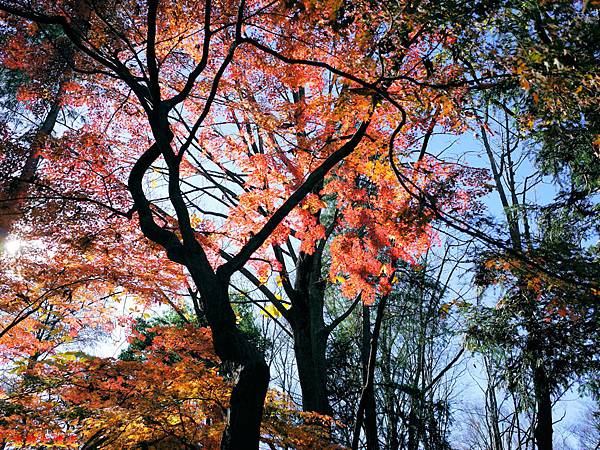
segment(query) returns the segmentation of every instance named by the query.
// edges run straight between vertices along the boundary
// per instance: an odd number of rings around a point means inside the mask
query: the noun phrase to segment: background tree
[[[418,267],[401,269],[384,311],[376,349],[377,354],[373,385],[373,401],[365,406],[364,435],[363,448],[449,448],[454,365],[458,362],[463,352],[453,339],[457,331],[454,312],[450,309],[461,301],[446,302],[447,286],[443,280],[448,274],[449,260],[437,261],[431,253]],[[365,307],[361,313],[356,312],[335,332],[329,355],[330,380],[336,414],[343,423],[356,423],[356,409],[364,383],[372,341],[374,315]],[[342,428],[340,432],[345,445],[351,445],[354,430]],[[375,434],[369,439],[369,433]],[[368,425],[370,419],[374,424]]]
[[[481,112],[480,131],[503,209],[510,237],[509,252],[525,255],[529,262],[517,261],[504,252],[490,251],[483,264],[480,279],[484,285],[499,284],[506,288],[500,308],[487,310],[477,321],[475,336],[485,328],[509,355],[503,363],[513,391],[526,392],[530,385],[536,399],[535,437],[538,448],[552,448],[552,395],[575,379],[596,373],[595,353],[597,320],[593,300],[597,268],[595,247],[588,245],[587,240],[597,235],[597,224],[593,218],[596,207],[589,197],[594,191],[594,177],[590,171],[585,176],[577,165],[589,158],[589,152],[593,152],[593,139],[596,120],[587,105],[596,101],[587,94],[581,94],[587,98],[566,99],[564,89],[568,85],[581,93],[589,79],[594,79],[593,57],[584,50],[579,61],[571,60],[568,71],[564,66],[571,50],[582,43],[581,33],[597,20],[597,10],[579,10],[576,5],[566,2],[552,5],[523,6],[519,20],[508,10],[498,15],[501,38],[497,41],[500,53],[508,63],[516,65],[520,86],[513,91],[490,97],[501,109],[490,119],[487,107]],[[552,175],[558,183],[555,198],[545,205],[539,203],[531,193],[543,181],[542,175]],[[573,129],[568,119],[549,118],[550,110],[558,104],[562,104],[561,113],[581,115],[583,123]],[[574,159],[557,157],[558,149],[565,145],[565,136],[578,153]],[[535,163],[542,173],[528,172],[520,179],[523,166]],[[560,35],[550,31],[555,20],[566,24]],[[490,142],[491,133],[499,133],[500,138],[496,148]],[[529,367],[529,374],[514,375],[520,368]],[[581,83],[581,89],[573,87],[576,79]],[[555,138],[558,129],[562,129],[561,138]],[[534,34],[524,29],[531,24]],[[593,162],[584,171],[594,170]],[[563,185],[561,179],[570,180]]]

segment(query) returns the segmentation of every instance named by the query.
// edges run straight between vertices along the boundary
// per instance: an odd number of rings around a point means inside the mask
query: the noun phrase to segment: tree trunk
[[[62,83],[60,84],[54,100],[44,121],[33,137],[23,166],[18,176],[12,179],[2,193],[2,202],[0,202],[0,243],[4,242],[9,234],[13,225],[19,218],[22,214],[22,209],[31,183],[34,179],[41,158],[39,154],[47,139],[54,129],[60,109],[60,105],[62,90]]]
[[[359,445],[360,433],[363,423],[366,403],[368,396],[369,390],[374,389],[375,371],[379,338],[385,310],[389,296],[385,294],[379,301],[377,308],[373,330],[370,337],[369,352],[366,379],[361,394],[357,410],[355,423],[353,430],[352,449],[357,450]]]
[[[235,450],[244,449],[253,450],[259,448],[260,436],[260,429],[263,412],[264,402],[268,387],[270,377],[269,368],[263,357],[253,357],[249,354],[246,362],[240,364],[241,368],[231,395],[226,428],[223,434],[221,445],[221,450]]]
[[[489,381],[486,389],[486,417],[488,421],[488,427],[491,450],[503,450],[502,440],[499,425],[500,420],[494,383]]]
[[[362,308],[363,327],[361,351],[363,386],[366,386],[365,393],[365,402],[364,413],[365,417],[364,424],[364,429],[366,441],[366,446],[367,450],[378,450],[379,447],[378,442],[376,416],[376,407],[374,387],[373,383],[368,383],[368,372],[369,358],[371,347],[371,332],[370,309],[367,305]]]
[[[552,437],[553,433],[552,402],[550,388],[546,372],[543,364],[539,363],[534,369],[534,387],[536,403],[536,422],[534,432],[536,442],[538,450],[553,450],[553,441]]]
[[[417,416],[417,409],[420,407],[415,404],[418,398],[412,397],[410,403],[410,407],[408,419],[408,439],[407,450],[417,450],[419,441],[418,434],[419,420]]]
[[[300,320],[300,323],[293,327],[294,337],[294,348],[302,394],[302,405],[304,411],[313,412],[326,415],[332,415],[332,410],[328,399],[327,384],[326,347],[327,337],[323,329],[315,331],[308,320],[304,321]]]
[[[486,354],[483,360],[486,372],[487,384],[485,392],[485,416],[490,442],[490,450],[503,450],[502,435],[500,431],[500,412],[498,406],[496,393],[497,383],[497,376],[492,368],[492,363]]]
[[[294,348],[302,394],[303,410],[331,416],[333,412],[329,402],[327,384],[326,350],[328,335],[324,320],[324,287],[321,271],[321,257],[320,253],[310,255],[301,253],[296,266],[296,277],[293,295],[291,297],[293,306],[291,310],[290,324],[294,335]]]
[[[75,47],[65,40],[59,54],[60,62],[56,63],[60,65],[56,92],[44,121],[36,132],[31,141],[24,164],[18,176],[13,179],[0,193],[3,200],[0,204],[0,246],[3,245],[14,224],[22,214],[22,210],[25,203],[28,190],[35,177],[41,158],[40,153],[55,128],[60,110],[64,92],[64,86],[71,78],[71,72],[69,65],[75,54]],[[92,13],[91,7],[84,2],[76,2],[75,13],[73,19],[79,28],[82,36],[86,36],[89,30],[89,20]],[[99,0],[95,6],[99,6],[103,0]]]
[[[255,450],[259,448],[261,424],[265,399],[270,379],[269,368],[262,353],[247,338],[237,326],[235,314],[231,306],[228,292],[229,280],[222,280],[204,268],[193,259],[189,257],[186,264],[200,293],[206,318],[211,328],[215,352],[221,360],[231,362],[238,366],[231,395],[226,425],[221,442],[221,450],[238,450],[242,449]]]
[[[378,388],[381,390],[383,399],[383,414],[386,419],[385,421],[387,432],[387,439],[385,445],[386,450],[398,450],[400,447],[400,442],[398,429],[400,418],[397,410],[399,403],[397,396],[395,395],[394,376],[391,362],[393,347],[392,343],[395,339],[390,336],[390,325],[383,327],[380,342],[381,353],[380,360],[380,369],[382,380],[382,385]]]

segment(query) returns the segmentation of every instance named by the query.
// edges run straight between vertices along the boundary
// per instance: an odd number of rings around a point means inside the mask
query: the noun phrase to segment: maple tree
[[[33,368],[19,369],[22,379],[0,401],[6,413],[0,424],[0,438],[11,445],[27,448],[43,445],[55,448],[169,448],[196,449],[199,442],[206,449],[218,449],[224,424],[232,380],[220,373],[219,362],[212,349],[210,330],[190,323],[159,320],[154,323],[138,321],[130,338],[131,345],[118,359],[93,357],[81,352],[59,353]],[[339,448],[328,441],[327,425],[329,418],[300,412],[280,393],[270,391],[267,398],[265,419],[261,431],[261,441],[272,447],[315,448]]]
[[[127,236],[127,227],[106,221],[108,215],[88,207],[72,207],[67,200],[71,197],[92,201],[92,179],[108,188],[107,180],[87,167],[75,163],[74,155],[58,154],[58,146],[49,136],[61,121],[58,116],[72,114],[78,103],[72,95],[78,86],[71,82],[73,75],[68,62],[74,51],[66,38],[54,34],[54,40],[38,27],[26,22],[7,18],[3,28],[3,39],[6,43],[2,50],[3,75],[13,80],[3,94],[2,105],[9,118],[2,139],[2,199],[0,224],[2,247],[13,245],[13,254],[4,254],[2,259],[3,281],[0,311],[0,343],[3,349],[3,365],[19,358],[27,358],[31,364],[53,352],[60,346],[78,340],[80,332],[89,333],[86,329],[107,329],[113,328],[110,299],[122,294],[127,286],[135,290],[143,284],[141,274],[133,283],[132,270],[135,266],[119,261],[119,252],[112,251],[98,235]],[[77,182],[68,184],[53,181],[52,166],[43,161],[44,152],[61,169],[78,167],[82,178],[88,177],[88,183]],[[80,4],[76,11],[78,20],[86,30],[85,18],[90,13]],[[89,228],[82,228],[73,221],[77,216],[88,221]],[[99,265],[98,260],[109,255],[113,258],[106,258],[106,265]],[[118,195],[108,200],[119,202]],[[137,294],[148,293],[142,288]],[[38,168],[45,166],[41,175]]]
[[[269,373],[263,357],[238,328],[228,291],[233,274],[250,267],[260,287],[273,267],[292,304],[289,311],[275,294],[266,294],[280,313],[297,323],[312,315],[323,330],[322,291],[308,303],[302,291],[321,284],[321,254],[332,232],[330,281],[339,281],[344,295],[369,302],[389,289],[396,260],[410,260],[430,245],[429,214],[419,216],[421,204],[393,187],[394,174],[384,161],[400,147],[409,152],[414,133],[429,125],[432,109],[439,109],[438,121],[460,129],[452,109],[457,99],[440,93],[425,101],[439,81],[445,89],[445,69],[441,80],[419,81],[430,77],[423,55],[435,52],[433,36],[416,34],[402,58],[396,52],[385,57],[404,61],[390,74],[379,74],[369,51],[378,24],[355,21],[345,33],[334,37],[320,18],[340,11],[326,3],[296,10],[276,3],[206,3],[203,11],[193,2],[128,2],[112,9],[110,3],[92,3],[85,26],[74,20],[72,2],[34,5],[12,1],[0,3],[0,9],[32,21],[45,32],[61,31],[77,49],[71,68],[80,78],[69,86],[69,103],[86,118],[43,150],[45,176],[54,182],[40,187],[48,211],[62,204],[77,205],[64,216],[41,226],[34,214],[27,218],[40,235],[61,236],[62,250],[91,261],[72,265],[87,298],[102,298],[81,274],[101,270],[101,287],[126,285],[131,292],[140,291],[147,301],[164,301],[152,281],[155,272],[167,277],[165,283],[190,282],[199,296],[194,306],[209,320],[217,355],[240,366],[222,446],[230,449],[256,442]],[[416,165],[406,168],[403,176],[451,208],[464,209],[468,197],[452,194],[460,175],[453,168],[422,156]],[[156,246],[165,250],[170,260],[185,267],[185,274],[148,270],[147,256],[160,267]],[[300,249],[296,287],[292,287],[286,265],[293,259],[295,238]],[[140,244],[129,219],[136,215],[142,233],[157,245]],[[82,232],[79,226],[84,218],[94,218],[96,233]],[[326,208],[343,210],[330,219],[320,212]],[[304,339],[303,349],[310,348],[314,334]],[[277,100],[285,91],[296,94],[291,99]],[[404,111],[407,104],[416,105],[409,118]],[[303,304],[315,307],[317,315],[302,309]],[[63,275],[57,270],[47,278],[52,281]],[[319,49],[303,43],[319,39]],[[315,358],[325,355],[322,347]]]
[[[116,67],[99,52],[92,51],[86,44],[94,46],[95,42],[80,41],[81,37],[75,23],[66,23],[59,17],[58,23],[82,50],[102,64],[109,62],[108,68],[112,70],[119,66],[118,73],[124,74],[147,113],[151,130],[156,141],[133,166],[129,178],[129,189],[132,195],[143,233],[165,248],[169,257],[175,261],[184,264],[200,290],[204,309],[213,330],[218,330],[214,337],[216,351],[225,359],[241,363],[240,381],[233,391],[231,414],[231,428],[236,431],[225,435],[224,442],[235,448],[239,439],[256,441],[262,408],[262,402],[268,380],[268,371],[261,356],[247,341],[235,326],[235,317],[227,299],[228,280],[232,273],[226,273],[240,267],[264,241],[283,217],[272,219],[257,237],[249,239],[236,258],[224,265],[218,277],[213,270],[191,227],[191,221],[178,186],[180,158],[173,153],[169,144],[176,134],[171,131],[165,111],[156,113],[169,105],[159,100],[160,90],[154,52],[155,41],[148,44],[148,84],[145,88],[135,80],[127,68],[119,60]],[[183,242],[171,231],[158,225],[155,221],[142,187],[143,174],[159,156],[160,152],[164,153],[172,181],[169,188]],[[186,98],[194,85],[195,79],[207,63],[211,35],[205,32],[204,53],[197,71],[192,70],[181,91],[172,98],[169,110]],[[356,137],[347,143],[319,170],[323,172],[357,145],[369,122],[363,122]],[[149,11],[148,35],[154,40],[156,6]],[[281,216],[299,202],[303,195],[301,191],[279,211]],[[241,39],[241,15],[244,11],[243,4],[239,11],[232,11],[239,15],[234,44]],[[218,81],[233,55],[227,54],[223,63],[213,76]],[[210,25],[211,3],[206,6],[206,31]],[[315,175],[304,187],[305,191],[322,175]],[[48,17],[51,23],[57,18],[49,16],[39,16],[34,12],[34,19]],[[214,87],[209,93],[209,106],[214,96]],[[152,108],[148,102],[151,94],[154,98]],[[229,37],[223,32],[222,39],[226,42]],[[181,156],[189,145],[184,143]],[[207,114],[200,112],[200,116],[203,121]],[[76,139],[82,138],[84,134],[78,133]],[[170,80],[160,81],[168,86]],[[252,378],[253,387],[247,384]],[[237,403],[248,401],[246,405]],[[170,33],[168,27],[164,34]],[[205,106],[206,113],[210,110]],[[250,393],[258,390],[257,394]]]
[[[403,168],[403,173],[431,197],[435,197],[444,211],[464,210],[469,196],[464,188],[476,184],[467,178],[465,170],[428,157],[418,145],[419,135],[437,124],[448,130],[461,130],[456,109],[463,91],[449,92],[441,88],[455,79],[462,80],[460,73],[453,73],[451,61],[439,57],[436,74],[431,74],[425,61],[437,46],[452,46],[453,34],[422,30],[412,41],[405,35],[402,48],[392,45],[388,36],[369,41],[370,47],[379,48],[386,42],[388,50],[378,52],[386,61],[396,59],[391,68],[379,68],[390,93],[410,107],[411,126],[406,126],[390,147],[389,141],[395,110],[381,105],[377,125],[372,124],[368,134],[369,145],[358,149],[316,186],[302,203],[275,232],[271,246],[259,254],[262,259],[251,264],[254,271],[242,269],[243,274],[269,303],[262,311],[273,318],[281,317],[291,327],[305,410],[330,414],[326,384],[325,355],[328,336],[360,301],[370,305],[378,295],[385,295],[395,277],[391,274],[398,260],[411,261],[429,247],[433,234],[430,227],[433,212],[427,211],[399,185],[387,160],[390,148],[403,154],[422,153],[417,164]],[[353,92],[366,93],[339,81],[344,77],[335,74],[323,81],[304,66],[288,68],[264,75],[264,69],[237,62],[241,75],[227,98],[228,106],[225,112],[237,129],[236,165],[248,170],[252,176],[243,183],[230,173],[229,181],[244,189],[237,198],[227,198],[234,206],[235,230],[243,223],[249,234],[272,207],[266,202],[293,191],[314,161],[316,151],[307,149],[324,148],[327,142],[333,140],[347,114],[355,107],[356,99],[348,102]],[[325,307],[326,286],[336,284],[352,303],[346,311],[327,321]],[[366,19],[361,23],[370,35],[393,19],[388,10],[369,5],[377,19]],[[315,79],[319,80],[317,92],[324,90],[335,100],[333,111],[314,90]],[[312,51],[295,49],[295,59],[301,64],[309,64]],[[417,14],[409,9],[402,18],[416,28],[419,23]],[[279,95],[265,98],[262,94],[268,86],[279,86]],[[357,13],[349,12],[344,20],[356,22],[361,20]],[[271,51],[270,55],[287,62],[288,56]],[[237,112],[229,103],[238,101]],[[345,14],[341,5],[335,14]],[[430,100],[423,102],[421,97],[430,95]],[[301,6],[297,14],[305,14]],[[310,9],[315,18],[321,16]]]

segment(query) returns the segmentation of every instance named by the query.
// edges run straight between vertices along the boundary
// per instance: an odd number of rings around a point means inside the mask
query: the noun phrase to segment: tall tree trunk
[[[231,395],[226,428],[223,434],[221,445],[221,450],[234,450],[243,449],[254,450],[259,448],[260,436],[260,427],[262,419],[265,399],[270,378],[269,368],[261,354],[255,349],[248,347],[243,352],[243,362],[235,360],[240,366]]]
[[[53,63],[60,66],[57,82],[55,94],[45,118],[31,140],[25,161],[19,174],[13,179],[8,184],[0,193],[1,197],[0,208],[0,247],[3,245],[14,224],[23,214],[22,209],[26,202],[27,193],[32,182],[35,178],[41,158],[40,153],[55,128],[60,110],[63,97],[65,83],[71,79],[72,73],[69,65],[75,54],[75,47],[66,38],[60,42],[53,42],[59,53],[56,58],[60,58]],[[74,20],[83,36],[86,36],[89,30],[89,22],[92,12],[92,7],[84,2],[76,2]],[[100,6],[105,0],[97,0],[96,7]]]
[[[302,394],[303,411],[332,415],[332,409],[329,402],[327,384],[326,350],[328,335],[324,320],[324,287],[321,271],[321,256],[318,252],[311,255],[301,253],[296,266],[296,278],[293,292],[291,298],[293,306],[291,312],[290,323],[294,336],[294,348]]]
[[[290,297],[293,312],[290,323],[294,336],[294,350],[297,364],[302,396],[302,406],[304,411],[317,413],[331,416],[333,412],[328,398],[327,379],[326,352],[328,336],[324,320],[324,284],[322,276],[322,257],[323,245],[319,243],[319,248],[312,254],[300,252],[295,268],[296,278]],[[294,113],[296,124],[302,124],[300,117],[304,109],[305,87],[299,87],[298,91],[292,93],[296,107]],[[303,126],[297,126],[296,135],[300,147],[307,145],[306,139],[307,133]],[[318,195],[325,184],[321,181],[313,188],[312,193]],[[318,224],[321,218],[320,211],[313,214]]]
[[[367,386],[364,393],[365,398],[364,415],[365,415],[364,428],[367,450],[377,450],[379,447],[378,442],[376,416],[376,407],[374,387],[373,383],[368,383],[368,370],[371,339],[372,339],[371,332],[370,307],[363,305],[362,312],[362,338],[361,353],[363,386]]]
[[[247,338],[237,326],[235,314],[231,306],[228,291],[229,283],[195,265],[193,258],[189,258],[186,264],[200,293],[206,318],[211,328],[215,352],[222,360],[234,363],[237,367],[234,379],[234,386],[232,390],[226,425],[221,442],[221,450],[238,450],[242,449],[255,450],[259,448],[261,424],[265,399],[270,379],[269,368],[262,353]]]
[[[548,378],[543,364],[540,361],[534,369],[534,391],[536,403],[536,420],[534,434],[538,450],[553,450],[553,438],[552,440],[553,430],[552,407],[551,391]]]
[[[488,374],[488,385],[485,392],[486,398],[486,416],[488,423],[488,428],[491,450],[503,450],[501,435],[499,425],[500,421],[495,388],[495,383]]]
[[[387,324],[382,329],[379,346],[380,350],[379,364],[382,382],[379,389],[383,398],[382,413],[385,418],[386,440],[383,447],[387,450],[398,450],[400,447],[399,425],[401,421],[398,409],[400,408],[400,402],[396,393],[396,378],[395,373],[396,369],[395,364],[392,363],[393,345],[397,338],[389,331],[394,327]]]
[[[418,407],[416,404],[417,400],[416,396],[411,398],[410,407],[408,421],[408,439],[407,450],[417,450],[419,441],[418,436],[419,418],[418,420],[417,413]]]
[[[213,346],[216,354],[222,361],[233,363],[235,367],[234,385],[231,394],[225,429],[222,436],[221,450],[237,450],[241,449],[258,450],[260,442],[260,430],[264,407],[264,403],[270,379],[269,367],[266,362],[264,356],[238,327],[235,314],[229,296],[230,277],[214,271],[200,244],[189,236],[191,228],[182,229],[183,245],[176,235],[158,226],[153,220],[148,201],[143,192],[142,180],[147,169],[161,155],[165,157],[169,171],[169,197],[177,213],[186,207],[180,188],[179,162],[175,157],[170,145],[175,135],[170,128],[166,111],[158,107],[155,116],[150,117],[155,143],[137,161],[130,173],[128,184],[133,199],[138,208],[141,229],[147,237],[161,244],[171,260],[185,266],[198,290],[203,308],[203,312],[212,332]]]
[[[322,326],[320,330],[316,330],[310,325],[310,321],[300,319],[297,324],[293,327],[294,337],[294,349],[298,369],[298,373],[302,394],[302,405],[304,411],[312,412],[316,412],[320,414],[331,415],[332,411],[328,398],[327,383],[326,349],[327,337]]]
[[[28,149],[25,161],[19,174],[9,182],[1,194],[2,196],[0,204],[0,245],[4,242],[11,231],[14,224],[22,215],[22,209],[26,201],[26,196],[32,181],[34,180],[40,159],[40,153],[55,126],[60,108],[62,89],[62,83],[60,83],[57,93],[43,122],[33,137]]]
[[[357,450],[359,445],[360,433],[363,423],[365,408],[368,396],[369,390],[374,388],[375,370],[378,346],[381,327],[389,295],[384,295],[379,301],[372,333],[369,346],[369,356],[367,368],[367,376],[361,394],[357,410],[356,419],[353,431],[352,450]]]

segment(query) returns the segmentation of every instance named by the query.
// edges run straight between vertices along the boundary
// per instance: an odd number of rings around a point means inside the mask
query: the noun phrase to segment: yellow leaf
[[[262,315],[269,318],[277,318],[281,316],[281,314],[277,308],[272,303],[268,303],[261,312]]]
[[[192,228],[196,228],[202,223],[203,219],[195,214],[192,214],[190,217],[190,223],[192,227]]]

